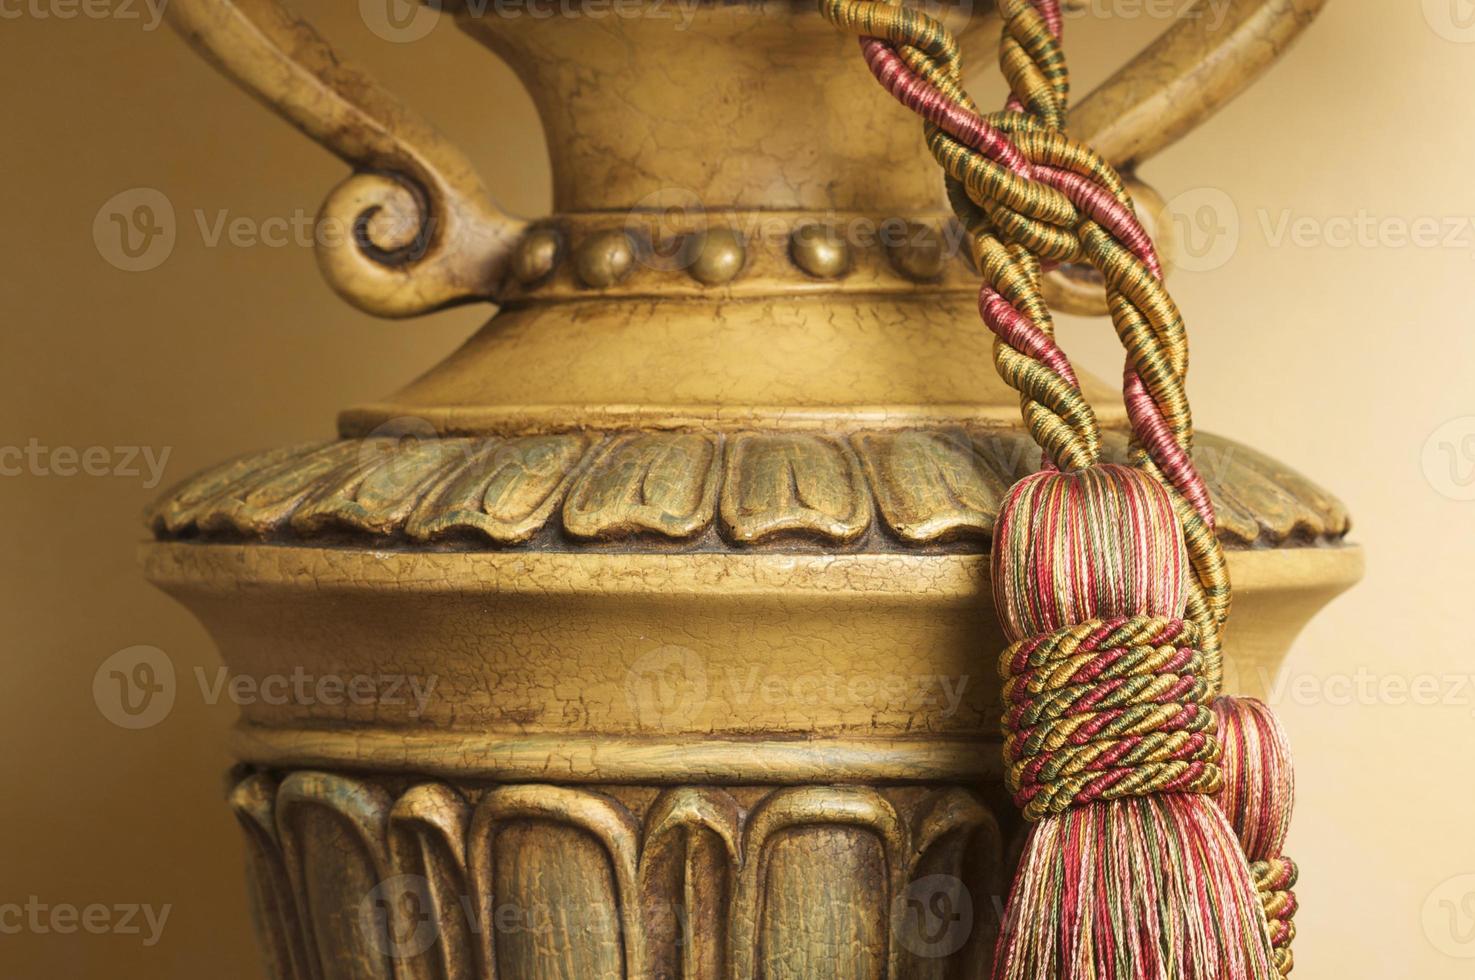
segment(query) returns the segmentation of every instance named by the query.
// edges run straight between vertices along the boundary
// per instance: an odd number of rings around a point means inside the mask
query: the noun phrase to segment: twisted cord
[[[1095,619],[1021,641],[1008,648],[1000,662],[1004,685],[1007,781],[1016,802],[1030,821],[1096,801],[1171,792],[1214,794],[1219,788],[1218,752],[1208,685],[1202,675],[1203,661],[1196,624],[1168,617],[1138,616],[1109,620]]]
[[[955,131],[960,150],[976,158],[975,189],[964,193],[956,176],[949,175],[949,192],[962,223],[969,230],[974,262],[983,278],[979,299],[980,315],[995,334],[994,360],[999,374],[1020,393],[1025,423],[1053,466],[1076,470],[1095,464],[1100,459],[1100,438],[1094,413],[1081,393],[1078,378],[1053,338],[1053,322],[1040,290],[1041,267],[1028,247],[1012,247],[992,232],[991,221],[979,201],[999,200],[1045,214],[1057,223],[1068,221],[1075,212],[1067,198],[1031,179],[1032,165],[1004,131],[984,120],[961,87],[958,48],[946,26],[911,8],[851,0],[821,0],[821,11],[833,22],[857,33],[876,78],[900,101],[926,119],[928,136]]]
[[[1221,636],[1229,605],[1229,583],[1208,492],[1191,459],[1193,424],[1184,386],[1188,365],[1186,333],[1181,315],[1162,284],[1162,267],[1120,177],[1101,156],[1063,133],[1069,80],[1059,39],[1060,20],[1057,0],[999,0],[1004,26],[999,62],[1012,91],[1008,110],[981,116],[961,85],[958,48],[946,26],[919,11],[869,0],[821,0],[821,11],[835,24],[860,35],[867,66],[892,95],[925,120],[928,147],[948,175],[949,200],[969,235],[975,261],[984,279],[979,306],[984,321],[996,335],[995,362],[1001,377],[1020,392],[1025,423],[1053,466],[1070,470],[1092,465],[1100,459],[1098,426],[1066,357],[1053,340],[1053,322],[1039,292],[1042,263],[1084,262],[1097,269],[1105,280],[1113,323],[1127,355],[1123,394],[1134,433],[1132,462],[1169,486],[1183,528],[1197,584],[1189,598],[1188,615],[1203,626],[1207,676],[1217,691],[1222,677]]]
[[[1299,906],[1293,890],[1299,874],[1294,863],[1283,854],[1294,804],[1294,775],[1288,736],[1268,706],[1252,698],[1220,697],[1213,704],[1221,746],[1222,785],[1219,792],[1219,803],[1241,842],[1268,923],[1276,966],[1283,978],[1294,964],[1290,946],[1296,932],[1292,920]]]
[[[1269,927],[1275,967],[1282,977],[1288,976],[1294,968],[1294,958],[1291,947],[1296,934],[1293,918],[1299,906],[1293,890],[1299,876],[1298,868],[1293,861],[1283,856],[1267,860],[1251,862],[1250,869]]]
[[[1033,826],[1009,902],[1026,926],[1002,939],[995,974],[1002,977],[1145,975],[1265,977],[1289,970],[1294,867],[1272,854],[1254,880],[1224,814],[1203,799],[1224,786],[1212,699],[1222,682],[1221,640],[1229,602],[1229,585],[1209,494],[1192,460],[1193,424],[1185,387],[1189,356],[1183,318],[1163,286],[1162,266],[1119,175],[1092,149],[1064,135],[1069,93],[1057,0],[998,0],[1004,27],[999,58],[1011,92],[1004,112],[982,115],[962,86],[958,49],[945,27],[922,13],[868,0],[820,0],[826,17],[858,34],[868,68],[892,96],[923,118],[927,145],[945,173],[948,198],[968,237],[982,279],[979,312],[993,333],[996,370],[1020,394],[1023,417],[1051,469],[1016,483],[1000,512],[994,543],[994,589],[1004,631],[1014,643],[1003,657],[1006,782]],[[1133,433],[1132,470],[1101,464],[1098,424],[1060,347],[1040,289],[1043,270],[1060,263],[1086,263],[1101,273],[1114,326],[1126,354],[1122,391]]]

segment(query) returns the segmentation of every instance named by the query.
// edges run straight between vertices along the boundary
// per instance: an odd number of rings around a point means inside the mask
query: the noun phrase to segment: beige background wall
[[[1319,25],[1259,87],[1143,172],[1184,214],[1190,261],[1173,281],[1196,342],[1193,394],[1201,423],[1290,460],[1345,497],[1370,560],[1366,582],[1311,625],[1291,659],[1278,705],[1299,750],[1300,808],[1292,847],[1304,870],[1298,977],[1458,978],[1475,968],[1475,650],[1470,642],[1475,569],[1475,103],[1475,10],[1467,0],[1334,0]],[[195,219],[308,217],[344,169],[202,67],[141,3],[113,0],[67,19],[68,0],[0,3],[0,318],[0,446],[141,447],[167,456],[166,482],[247,449],[328,436],[337,407],[389,391],[466,337],[486,314],[464,309],[405,324],[377,323],[342,306],[321,283],[308,247],[208,245]],[[183,673],[217,664],[202,628],[141,581],[133,562],[141,509],[157,491],[145,476],[29,474],[0,479],[0,903],[171,905],[160,941],[125,935],[0,935],[0,976],[20,980],[60,977],[255,978],[258,967],[245,922],[237,835],[220,801],[230,707],[183,694],[165,723],[138,733],[114,728],[93,705],[92,674],[111,652],[140,643],[164,648]],[[368,31],[353,4],[303,0],[298,9],[462,143],[513,212],[536,215],[547,206],[546,158],[529,101],[510,76],[445,23],[422,44],[386,45]],[[147,274],[119,272],[94,247],[93,217],[112,195],[138,186],[162,191],[179,215],[179,237],[167,262]],[[1163,25],[1164,0],[1091,0],[1092,14],[1069,22],[1081,89]],[[1104,322],[1067,324],[1066,344],[1100,375],[1116,375],[1118,356]],[[992,87],[988,53],[977,53],[980,94]]]

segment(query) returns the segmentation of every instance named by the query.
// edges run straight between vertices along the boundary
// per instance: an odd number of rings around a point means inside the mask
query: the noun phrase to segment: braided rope
[[[918,11],[871,0],[819,0],[827,19],[858,35],[869,70],[896,99],[923,119],[927,146],[947,176],[947,194],[982,277],[978,311],[995,336],[994,359],[999,375],[1019,392],[1025,425],[1045,453],[1047,472],[1017,483],[1001,511],[994,544],[995,595],[1005,632],[1015,641],[1003,658],[1007,777],[1017,803],[1034,825],[1010,900],[1029,925],[1001,942],[998,976],[1117,976],[1122,968],[1156,973],[1167,963],[1184,975],[1259,976],[1290,971],[1295,866],[1272,853],[1251,872],[1222,815],[1198,802],[1224,785],[1212,698],[1222,686],[1222,640],[1231,594],[1211,498],[1192,460],[1193,423],[1185,388],[1189,354],[1184,320],[1163,285],[1163,268],[1118,173],[1092,149],[1064,134],[1069,94],[1058,0],[998,0],[1003,29],[998,62],[1011,91],[1005,111],[983,115],[963,88],[958,44],[944,25]],[[1122,388],[1133,435],[1131,461],[1162,501],[1100,463],[1100,433],[1040,293],[1043,270],[1062,263],[1086,264],[1100,272],[1114,328],[1127,356]],[[1191,840],[1198,872],[1191,871],[1183,853],[1158,865],[1156,855]],[[1186,590],[1174,591],[1184,550],[1194,575]],[[1107,851],[1084,849],[1097,822]],[[1135,930],[1116,917],[1129,906],[1143,918]],[[1167,912],[1177,924],[1166,931],[1153,925]],[[1171,531],[1177,550],[1159,548],[1164,531]],[[1069,896],[1096,896],[1089,912]],[[1237,777],[1231,799],[1251,783]],[[1240,835],[1266,828],[1241,824]]]
[[[1170,792],[1213,793],[1219,789],[1218,748],[1213,736],[1214,721],[1195,624],[1167,617],[1140,616],[1113,620],[1092,620],[1015,643],[1003,655],[1007,780],[1017,804],[1029,821],[1095,801]]]
[[[1298,867],[1289,858],[1279,857],[1268,860],[1251,862],[1250,868],[1269,926],[1275,966],[1281,977],[1289,976],[1294,966],[1294,958],[1291,947],[1296,934],[1293,918],[1298,908],[1298,901],[1293,890],[1299,875]]]
[[[1127,356],[1123,393],[1134,432],[1133,463],[1170,487],[1198,584],[1190,594],[1187,614],[1202,626],[1207,672],[1215,691],[1222,680],[1221,640],[1231,592],[1208,492],[1191,459],[1193,424],[1184,386],[1188,365],[1186,330],[1180,313],[1162,283],[1162,268],[1119,175],[1099,154],[1062,132],[1068,102],[1068,76],[1059,40],[1060,20],[1057,0],[999,0],[1004,26],[999,63],[1012,91],[1007,110],[982,116],[962,87],[959,49],[947,26],[919,11],[869,0],[821,0],[820,9],[832,23],[859,35],[867,65],[885,88],[925,120],[927,145],[948,176],[949,200],[970,238],[974,259],[984,279],[979,305],[983,319],[996,336],[995,362],[1001,377],[1020,392],[1025,423],[1053,466],[1078,470],[1100,461],[1099,427],[1066,357],[1053,340],[1053,323],[1040,292],[1041,263],[1087,263],[1098,270],[1105,281],[1112,320]]]
[[[1015,642],[1002,655],[1006,781],[1028,820],[1036,821],[1094,801],[1173,792],[1213,794],[1221,788],[1211,686],[1206,679],[1200,627],[1181,618],[1186,602],[1187,564],[1179,523],[1165,487],[1142,471],[1107,463],[1081,470],[1032,474],[1015,483],[1000,510],[995,529],[993,586],[1003,632]]]
[[[1283,855],[1294,804],[1294,775],[1288,736],[1268,706],[1252,698],[1220,697],[1213,704],[1220,741],[1223,782],[1218,796],[1220,805],[1240,839],[1267,918],[1277,968],[1284,977],[1294,964],[1290,947],[1295,935],[1292,919],[1299,905],[1292,890],[1299,875],[1295,864]]]

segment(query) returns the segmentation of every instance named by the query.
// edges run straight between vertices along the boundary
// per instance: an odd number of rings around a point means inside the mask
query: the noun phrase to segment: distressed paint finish
[[[654,794],[642,786],[563,787],[539,782],[491,789],[420,781],[396,796],[374,779],[311,770],[278,780],[266,771],[244,775],[231,792],[231,805],[248,831],[250,872],[255,880],[288,880],[258,923],[266,949],[295,951],[267,960],[274,980],[338,977],[547,980],[761,977],[921,978],[984,975],[993,902],[1004,879],[1004,833],[984,799],[962,786],[923,786],[885,790],[817,785],[780,789],[681,787]],[[958,916],[941,920],[946,942],[919,928],[917,903],[937,899],[936,882],[951,882]]]
[[[871,525],[871,498],[861,474],[861,465],[846,440],[806,434],[767,434],[743,433],[728,440],[728,458],[720,508],[726,537],[738,544],[752,544],[786,537],[846,544],[856,539]]]
[[[964,539],[969,550],[985,552],[1003,492],[1038,464],[1038,451],[1024,433],[1006,430],[954,427],[862,432],[848,438],[800,432],[718,434],[694,432],[625,432],[605,438],[577,436],[399,441],[378,437],[248,457],[187,481],[160,498],[147,519],[160,538],[243,536],[308,542],[347,535],[362,544],[439,541],[463,547],[525,546],[531,549],[568,548],[638,537],[646,547],[677,546],[712,529],[716,548],[792,543],[795,539],[838,546],[854,543],[872,524],[873,506],[889,534],[867,540],[864,551],[900,551]],[[1230,548],[1339,543],[1351,525],[1345,508],[1337,499],[1285,465],[1237,443],[1204,434],[1195,453],[1219,510],[1221,537]],[[1126,438],[1109,430],[1104,439],[1110,460],[1125,461]],[[544,533],[560,514],[571,543]]]
[[[254,762],[382,765],[523,779],[557,771],[561,779],[587,781],[611,767],[643,783],[682,773],[753,781],[796,780],[904,778],[909,771],[977,777],[997,774],[999,682],[994,658],[1005,645],[990,603],[986,556],[959,554],[369,551],[350,548],[170,542],[144,546],[146,572],[201,617],[233,672],[261,679],[306,667],[315,674],[405,676],[435,685],[418,702],[409,686],[368,704],[256,700],[242,707],[242,748]],[[1244,693],[1263,694],[1296,634],[1317,609],[1361,574],[1361,552],[1352,548],[1230,551],[1230,574],[1257,585],[1241,590],[1228,646],[1229,676]]]
[[[497,300],[499,313],[458,351],[395,394],[342,412],[339,442],[274,449],[225,463],[167,493],[149,513],[145,571],[205,622],[235,675],[400,678],[370,702],[258,699],[245,705],[231,747],[242,763],[228,800],[245,837],[251,903],[269,973],[278,980],[536,978],[951,980],[987,976],[1017,826],[1001,792],[995,652],[1004,645],[988,599],[987,554],[1002,493],[1039,462],[976,319],[976,283],[917,127],[867,77],[853,45],[802,3],[662,5],[666,17],[496,17],[463,2],[445,5],[462,29],[515,66],[548,130],[557,214],[526,226],[498,212],[470,161],[272,0],[173,0],[170,19],[210,61],[354,168],[321,212],[341,233],[319,251],[328,283],[363,310],[400,317],[467,300]],[[1227,649],[1231,688],[1261,692],[1305,620],[1361,572],[1344,507],[1295,471],[1233,442],[1205,436],[1199,447],[1239,595]],[[1212,17],[1197,9],[1078,107],[1071,127],[1119,164],[1140,162],[1223,104],[1277,57],[1323,0],[1231,0]],[[986,2],[959,28],[975,65],[990,59],[998,20]],[[1071,310],[1100,310],[1088,282],[1052,273],[1053,296]],[[1083,385],[1108,429],[1126,424],[1113,387],[1088,377]],[[1153,213],[1161,200],[1134,177],[1133,195]]]

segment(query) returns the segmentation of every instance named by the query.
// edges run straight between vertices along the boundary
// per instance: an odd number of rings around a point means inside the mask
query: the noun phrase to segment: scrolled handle
[[[1137,166],[1201,124],[1258,79],[1314,19],[1328,0],[1194,0],[1167,31],[1079,103],[1069,114],[1069,132],[1090,145],[1115,167],[1130,175]],[[1105,301],[1098,282],[1093,288],[1073,277],[1072,270],[1059,270],[1047,277],[1047,297],[1061,309],[1083,315],[1105,315]],[[1162,207],[1158,198],[1148,210]]]
[[[213,65],[287,120],[352,166],[355,172],[329,194],[319,213],[318,254],[320,267],[331,286],[354,306],[381,317],[408,317],[469,300],[496,300],[510,250],[526,226],[497,209],[468,159],[433,128],[377,85],[368,75],[342,61],[312,28],[273,0],[172,0],[167,13],[174,27]]]

